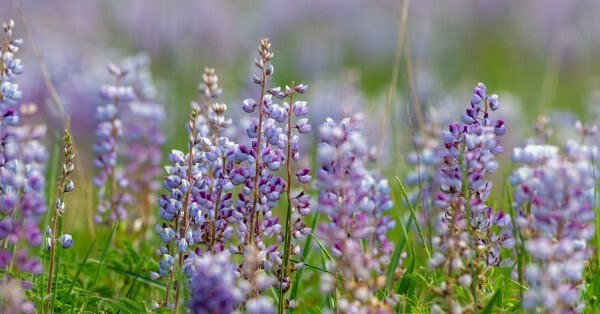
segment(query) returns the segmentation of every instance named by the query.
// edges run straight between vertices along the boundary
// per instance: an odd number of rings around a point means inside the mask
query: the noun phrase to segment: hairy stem
[[[258,180],[260,168],[260,162],[261,156],[260,152],[263,115],[263,101],[265,93],[266,79],[267,76],[263,66],[262,71],[261,90],[258,107],[259,107],[259,117],[257,133],[256,162],[255,160],[255,175],[253,181],[253,187],[254,191],[252,208],[250,214],[250,221],[249,232],[248,245],[253,243],[255,224],[255,217],[256,207],[258,202],[259,195],[258,190]],[[256,212],[256,216],[259,214]],[[256,219],[258,221],[258,216]]]
[[[186,192],[182,209],[183,213],[183,218],[182,225],[180,231],[180,238],[183,239],[185,238],[187,232],[188,220],[188,209],[190,198],[190,194],[192,182],[193,158],[193,151],[195,143],[195,131],[197,112],[194,108],[190,121],[190,138],[187,171],[186,178],[190,186],[188,188]],[[180,280],[176,280],[176,285],[174,313],[178,313],[179,302],[180,296]],[[183,266],[183,260],[184,254],[179,253],[178,268],[175,270],[177,275]],[[176,233],[177,231],[177,226],[179,218],[180,217],[176,216]]]
[[[284,296],[286,291],[283,288],[283,280],[289,276],[291,243],[291,224],[292,215],[291,192],[292,177],[291,170],[291,159],[292,113],[293,92],[291,92],[289,96],[288,114],[287,143],[286,167],[287,173],[287,182],[288,184],[286,190],[287,202],[286,225],[285,230],[283,266],[281,270],[280,287],[279,310],[280,314],[284,313],[285,309],[285,300]],[[294,86],[293,82],[291,86]]]

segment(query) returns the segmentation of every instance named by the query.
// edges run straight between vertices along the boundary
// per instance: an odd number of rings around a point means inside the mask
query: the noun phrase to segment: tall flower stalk
[[[247,239],[247,244],[251,245],[255,242],[254,238],[255,226],[255,221],[258,222],[258,216],[257,205],[259,201],[259,191],[258,184],[261,170],[261,160],[263,116],[264,112],[263,103],[265,97],[267,77],[273,74],[273,67],[269,62],[274,56],[273,52],[270,52],[271,44],[267,38],[262,39],[258,49],[259,57],[255,61],[255,65],[261,70],[261,76],[253,75],[253,81],[260,86],[260,94],[258,103],[259,107],[258,114],[258,122],[257,122],[255,154],[256,154],[254,175],[252,185],[253,193],[252,206],[250,212],[249,235]],[[248,106],[250,102],[244,105]]]
[[[487,203],[492,183],[486,179],[486,174],[494,173],[499,167],[495,157],[503,152],[503,147],[498,140],[506,131],[503,120],[494,120],[490,118],[490,112],[499,109],[498,95],[486,95],[486,86],[480,82],[474,89],[470,106],[462,117],[462,123],[451,123],[448,131],[443,132],[442,139],[446,149],[442,152],[443,162],[438,169],[438,176],[442,191],[436,197],[435,204],[442,212],[438,219],[436,229],[438,233],[432,240],[437,251],[429,261],[430,267],[442,269],[446,275],[446,280],[437,292],[443,297],[447,312],[455,313],[462,311],[461,306],[454,298],[454,287],[456,283],[470,290],[474,301],[473,308],[478,309],[478,297],[485,281],[485,270],[491,267],[500,265],[500,248],[510,249],[514,244],[509,216],[500,211],[495,213]]]
[[[93,163],[99,171],[93,181],[98,191],[98,198],[97,213],[94,218],[95,223],[112,222],[125,219],[127,215],[124,205],[128,201],[125,191],[128,182],[121,171],[117,171],[118,145],[119,138],[122,134],[122,125],[119,115],[119,107],[136,98],[132,86],[123,86],[121,83],[129,71],[111,63],[108,69],[110,74],[115,78],[115,85],[104,85],[101,90],[101,96],[108,102],[97,108],[96,116],[98,123],[95,135],[96,139],[93,149],[97,155]]]
[[[47,228],[48,237],[46,239],[46,248],[50,253],[50,259],[48,273],[48,279],[46,293],[47,295],[51,293],[52,289],[52,284],[54,272],[56,245],[60,242],[63,248],[70,248],[73,244],[72,235],[66,234],[61,235],[60,238],[57,237],[60,230],[58,230],[58,224],[59,216],[63,215],[65,207],[64,198],[65,193],[73,191],[74,187],[74,183],[69,179],[74,170],[74,163],[73,163],[75,156],[73,152],[73,145],[71,135],[69,129],[67,128],[64,133],[64,161],[62,167],[62,172],[56,200],[51,222],[51,226]],[[45,312],[48,313],[50,305],[50,300],[46,300],[45,305]]]
[[[193,229],[192,234],[195,244],[206,244],[206,250],[215,253],[223,251],[233,234],[233,228],[229,223],[234,221],[232,205],[233,203],[231,190],[234,188],[230,178],[230,173],[233,168],[233,162],[227,160],[227,155],[234,149],[235,143],[231,142],[224,134],[232,123],[231,119],[225,117],[228,105],[215,102],[221,94],[216,73],[214,68],[205,68],[202,83],[198,86],[199,97],[198,101],[203,105],[196,104],[201,110],[202,114],[199,118],[199,134],[201,138],[197,150],[202,159],[203,187],[194,192],[193,198],[199,205],[199,213],[193,217],[191,224]]]
[[[514,187],[514,201],[518,212],[517,223],[524,240],[524,247],[529,257],[529,261],[525,266],[525,279],[529,286],[523,297],[523,308],[530,311],[542,311],[550,313],[581,313],[586,303],[580,298],[585,283],[583,274],[588,258],[587,242],[594,236],[594,194],[595,182],[593,164],[599,156],[597,147],[570,141],[562,154],[558,147],[544,144],[530,144],[520,148],[515,148],[512,158],[514,162],[522,164],[508,179]],[[580,128],[584,141],[587,136],[584,129]]]
[[[303,264],[298,264],[291,268],[290,257],[292,253],[300,253],[299,250],[292,250],[292,234],[295,238],[303,234],[309,234],[312,230],[299,218],[292,224],[293,210],[298,211],[302,216],[306,216],[310,214],[309,202],[309,195],[302,191],[293,198],[291,193],[292,185],[292,160],[298,161],[299,157],[298,146],[298,135],[291,132],[294,128],[301,134],[305,134],[311,131],[311,127],[306,118],[301,119],[295,124],[293,124],[293,117],[300,117],[308,114],[308,108],[305,102],[300,101],[294,102],[293,99],[295,93],[303,94],[307,90],[307,86],[303,84],[295,86],[292,82],[292,88],[286,86],[283,92],[280,88],[270,89],[269,92],[274,96],[280,99],[288,97],[289,102],[283,104],[282,111],[278,106],[274,105],[269,108],[269,116],[277,121],[287,120],[285,141],[286,147],[286,154],[285,158],[287,178],[287,187],[285,191],[287,200],[286,223],[284,231],[284,239],[283,262],[281,269],[279,271],[279,288],[280,292],[279,313],[284,313],[286,306],[291,305],[285,298],[285,294],[290,287],[290,272],[299,268]],[[298,183],[303,184],[310,182],[311,178],[309,168],[301,168],[296,174]]]
[[[190,203],[190,194],[192,190],[202,177],[193,148],[198,144],[196,123],[198,114],[198,107],[193,107],[188,124],[188,154],[178,151],[173,151],[168,158],[173,165],[166,167],[168,174],[163,184],[170,194],[163,194],[158,201],[160,218],[166,221],[162,226],[157,224],[154,229],[160,237],[163,243],[156,253],[163,258],[159,264],[159,273],[150,273],[153,278],[166,277],[166,283],[165,306],[169,306],[171,289],[173,285],[174,277],[178,276],[183,267],[184,255],[187,251],[189,244],[193,243],[192,233],[188,232],[190,211],[197,212],[197,203]],[[175,277],[175,312],[179,306],[180,286],[180,280]]]
[[[380,312],[389,312],[395,303],[393,297],[382,301],[373,293],[385,285],[385,269],[391,261],[394,244],[387,239],[387,232],[395,228],[395,222],[384,213],[391,208],[390,189],[386,180],[368,169],[369,149],[360,131],[359,120],[353,117],[344,119],[338,123],[329,118],[320,129],[321,142],[317,150],[317,161],[320,166],[316,171],[317,186],[319,190],[318,209],[330,219],[318,225],[317,235],[331,253],[332,259],[327,266],[329,272],[321,275],[320,289],[322,294],[328,296],[336,295],[335,311],[345,313]],[[398,263],[398,268],[393,272],[402,271],[402,264]]]
[[[123,136],[119,150],[123,158],[124,174],[128,182],[128,193],[132,199],[133,216],[131,220],[132,224],[132,231],[138,231],[143,236],[142,240],[146,239],[146,229],[152,218],[151,213],[152,206],[156,201],[156,192],[161,188],[160,177],[162,170],[162,147],[165,141],[165,137],[161,129],[161,124],[165,119],[165,113],[164,106],[156,101],[156,91],[150,70],[150,58],[143,53],[126,59],[121,66],[129,71],[124,83],[132,86],[136,96],[135,100],[128,103],[123,109],[123,121],[127,121],[123,125]]]

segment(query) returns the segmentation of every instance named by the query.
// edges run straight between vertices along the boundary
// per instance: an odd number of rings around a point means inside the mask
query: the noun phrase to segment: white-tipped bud
[[[69,192],[73,191],[75,187],[73,181],[69,181],[65,187],[65,192]]]

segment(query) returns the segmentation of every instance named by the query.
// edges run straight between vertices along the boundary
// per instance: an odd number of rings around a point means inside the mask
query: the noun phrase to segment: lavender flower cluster
[[[435,227],[437,234],[432,240],[436,251],[428,263],[432,267],[442,269],[446,271],[446,279],[439,292],[445,299],[446,311],[457,312],[461,305],[453,300],[452,286],[454,281],[472,291],[475,303],[482,287],[480,283],[484,278],[485,268],[500,265],[500,248],[510,249],[514,244],[511,227],[510,217],[502,211],[495,212],[487,203],[492,184],[486,177],[497,170],[499,162],[494,158],[505,150],[498,140],[507,132],[503,120],[490,118],[490,112],[499,109],[498,95],[486,95],[486,86],[480,82],[474,89],[470,105],[462,117],[462,123],[451,123],[447,131],[442,132],[442,140],[446,148],[442,153],[443,160],[437,172],[441,192],[436,195],[435,205],[441,212]],[[504,264],[510,264],[509,259]]]
[[[122,124],[119,114],[120,107],[135,99],[135,93],[132,86],[122,85],[123,81],[129,70],[120,67],[112,63],[108,68],[109,73],[113,76],[115,81],[114,85],[104,85],[101,90],[101,97],[107,102],[97,108],[96,116],[98,123],[95,134],[96,138],[93,149],[97,156],[94,160],[93,166],[99,170],[94,178],[93,183],[97,189],[98,198],[97,213],[94,218],[95,223],[108,222],[113,222],[127,218],[126,204],[131,202],[130,195],[125,192],[129,182],[123,172],[117,168],[118,148],[118,140],[122,135]]]
[[[150,58],[144,54],[139,54],[123,61],[123,68],[129,69],[129,74],[126,78],[125,84],[132,87],[136,97],[133,101],[129,102],[123,111],[123,121],[127,121],[123,126],[122,152],[125,176],[127,180],[128,194],[132,196],[133,200],[129,211],[132,215],[134,231],[141,230],[143,235],[151,216],[151,205],[156,202],[156,193],[161,187],[159,179],[162,172],[161,162],[162,158],[162,147],[165,141],[165,137],[160,127],[165,118],[164,106],[156,101],[156,91],[150,70]]]
[[[329,266],[330,273],[321,276],[321,293],[332,294],[336,288],[345,293],[337,298],[339,311],[354,313],[380,311],[389,311],[391,304],[383,303],[374,295],[374,291],[380,289],[385,281],[384,270],[391,261],[391,254],[395,246],[386,237],[387,232],[395,228],[395,222],[384,213],[392,207],[387,180],[383,179],[375,172],[368,169],[369,150],[364,138],[360,133],[360,116],[347,118],[338,123],[330,119],[319,129],[322,142],[318,145],[317,160],[321,167],[316,170],[317,185],[319,189],[318,210],[327,215],[329,221],[318,226],[318,236],[329,250],[334,259]],[[336,272],[343,278],[339,287],[334,286]]]
[[[1,51],[0,76],[1,74],[0,109],[4,117],[0,123],[0,181],[2,185],[0,196],[1,213],[0,218],[0,239],[3,244],[0,250],[0,269],[8,268],[35,274],[41,273],[42,267],[39,259],[28,252],[27,246],[37,247],[42,244],[42,235],[38,226],[39,219],[46,211],[46,206],[44,193],[45,179],[45,163],[48,155],[42,142],[46,129],[43,125],[31,125],[27,122],[38,109],[34,104],[17,105],[22,95],[14,81],[17,75],[22,73],[23,69],[19,59],[13,57],[22,43],[22,39],[12,39],[12,31],[14,24],[13,20],[3,24],[4,36]],[[19,114],[26,123],[20,123]]]
[[[594,173],[592,161],[584,151],[589,150],[589,146],[570,142],[565,150],[565,154],[561,154],[556,146],[537,144],[531,144],[521,148],[515,148],[512,158],[515,163],[524,164],[513,173],[509,179],[511,184],[515,187],[514,196],[515,206],[519,209],[517,222],[525,241],[524,246],[531,259],[525,270],[525,277],[530,287],[524,294],[523,307],[528,310],[541,310],[554,313],[581,313],[585,306],[580,297],[583,286],[583,270],[588,260],[586,242],[592,238],[594,233],[594,192],[595,178],[590,174]]]

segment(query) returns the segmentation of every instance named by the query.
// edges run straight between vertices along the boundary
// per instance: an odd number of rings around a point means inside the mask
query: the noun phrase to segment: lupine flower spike
[[[257,242],[255,236],[259,231],[259,212],[257,205],[264,210],[265,208],[274,207],[263,203],[262,195],[267,196],[267,202],[274,205],[278,200],[281,192],[283,191],[283,181],[279,178],[275,178],[276,182],[268,182],[270,175],[266,175],[267,169],[263,168],[270,165],[269,169],[273,170],[277,170],[281,164],[277,158],[268,163],[262,159],[265,154],[278,156],[282,155],[281,149],[275,149],[272,154],[267,148],[267,144],[262,141],[268,138],[273,138],[277,141],[278,136],[268,137],[263,124],[271,122],[270,120],[264,120],[271,102],[271,96],[265,94],[266,90],[266,82],[268,77],[273,74],[274,69],[270,62],[275,55],[270,50],[271,44],[267,38],[261,40],[258,50],[259,56],[255,61],[255,65],[260,71],[260,75],[253,74],[253,82],[259,85],[261,89],[258,103],[251,99],[244,100],[244,110],[249,113],[253,112],[255,107],[259,106],[258,115],[258,119],[253,119],[247,133],[251,139],[256,138],[256,141],[252,140],[251,146],[254,151],[254,159],[255,165],[254,170],[248,169],[248,177],[252,178],[251,187],[253,193],[249,216],[248,235],[246,239],[247,244],[253,245]],[[259,183],[269,190],[260,191]],[[271,127],[271,132],[277,132],[277,129]],[[263,152],[263,147],[267,152]],[[267,212],[263,212],[265,217]]]
[[[293,304],[294,300],[287,301],[284,296],[290,286],[289,278],[292,271],[300,268],[302,263],[291,265],[290,260],[291,254],[300,254],[299,246],[292,247],[292,236],[296,238],[309,234],[312,230],[306,226],[300,216],[306,216],[310,214],[309,201],[309,195],[301,191],[292,198],[291,190],[292,184],[292,160],[298,161],[300,157],[298,150],[298,134],[291,133],[295,129],[300,134],[305,134],[311,131],[311,125],[307,123],[308,119],[299,117],[307,115],[309,111],[305,101],[293,101],[295,93],[304,94],[308,88],[302,83],[296,86],[292,83],[292,87],[286,86],[283,92],[280,87],[269,89],[269,93],[279,99],[289,98],[289,102],[283,104],[283,108],[274,104],[270,106],[268,112],[270,118],[278,122],[288,121],[284,129],[286,133],[284,136],[279,136],[277,143],[283,141],[286,147],[285,159],[287,174],[287,184],[286,191],[287,203],[286,223],[284,233],[284,247],[283,264],[278,272],[280,294],[279,313],[283,313],[286,306]],[[309,168],[302,168],[296,171],[296,179],[299,184],[309,183],[311,179]],[[266,155],[263,161],[268,162],[275,158],[271,155]],[[300,118],[294,125],[293,117]],[[293,213],[298,213],[294,219]]]
[[[1,44],[0,51],[0,109],[1,119],[0,124],[13,125],[17,124],[19,120],[16,110],[14,106],[18,103],[22,96],[22,93],[19,89],[19,85],[13,82],[15,78],[23,72],[23,66],[20,59],[15,56],[23,42],[23,39],[12,39],[12,33],[15,21],[11,20],[8,22],[4,22],[2,26],[4,34]],[[3,137],[6,135],[2,133]]]
[[[122,125],[119,115],[120,107],[135,99],[135,94],[132,87],[122,85],[124,77],[128,74],[128,70],[112,64],[107,68],[115,80],[115,85],[104,85],[101,90],[101,96],[107,103],[97,108],[96,116],[98,123],[95,135],[96,139],[93,149],[97,155],[94,161],[94,165],[99,171],[93,181],[97,189],[98,197],[97,213],[94,218],[95,223],[112,222],[125,219],[127,214],[125,206],[129,201],[126,192],[128,182],[123,173],[117,169],[117,151],[119,138],[122,134]]]
[[[129,70],[124,84],[132,86],[137,98],[123,107],[123,128],[122,153],[125,176],[127,180],[128,190],[133,201],[131,207],[133,213],[132,226],[132,231],[140,231],[144,238],[140,239],[145,241],[147,225],[151,220],[151,210],[156,201],[156,194],[161,187],[160,178],[162,171],[161,163],[162,159],[162,147],[165,141],[165,137],[161,129],[161,124],[165,118],[164,106],[156,101],[156,89],[153,83],[150,68],[150,59],[145,53],[128,58],[124,61],[122,67]]]
[[[544,144],[530,144],[520,148],[515,148],[512,156],[513,162],[524,164],[510,176],[509,181],[514,187],[514,200],[518,213],[517,223],[525,240],[524,247],[530,257],[529,263],[525,266],[525,278],[530,288],[524,293],[523,308],[530,311],[541,311],[549,313],[581,313],[586,305],[581,299],[581,291],[585,284],[583,275],[588,259],[586,242],[594,236],[594,193],[595,177],[594,164],[599,156],[596,145],[585,145],[585,138],[594,133],[593,127],[585,127],[579,123],[578,128],[582,137],[584,145],[571,140],[565,148],[565,154],[561,154],[558,147]]]
[[[63,215],[65,210],[64,195],[74,190],[74,184],[70,177],[74,170],[74,160],[75,156],[73,150],[73,145],[71,135],[68,127],[64,132],[64,161],[62,167],[62,172],[55,204],[52,215],[51,226],[48,226],[46,230],[47,234],[46,241],[46,250],[50,252],[50,260],[48,272],[48,278],[46,294],[50,294],[51,293],[54,270],[56,246],[59,242],[63,248],[68,249],[73,245],[73,240],[70,234],[62,234],[58,239],[57,236],[58,231],[57,229],[58,217]],[[50,300],[47,300],[45,306],[45,311],[49,312]]]
[[[282,264],[283,253],[279,251],[277,243],[265,248],[264,239],[274,237],[280,243],[284,241],[281,226],[277,217],[273,217],[271,209],[275,207],[286,188],[286,183],[284,179],[273,174],[280,169],[285,161],[286,136],[282,128],[277,127],[277,123],[284,123],[287,112],[279,106],[273,104],[271,95],[266,93],[266,82],[268,77],[273,74],[273,67],[270,63],[273,57],[268,39],[262,39],[258,50],[259,56],[255,61],[255,65],[260,71],[260,75],[253,74],[253,82],[260,85],[260,96],[258,102],[253,99],[247,99],[243,101],[243,110],[251,115],[258,107],[258,117],[253,117],[246,133],[250,140],[250,145],[241,144],[227,153],[227,162],[233,162],[242,165],[231,172],[231,182],[235,185],[243,185],[242,192],[238,196],[233,215],[237,220],[236,234],[241,242],[239,246],[229,245],[231,253],[264,257],[262,264],[251,264],[275,272]],[[244,272],[244,276],[252,276],[260,269],[256,268],[251,271]]]
[[[31,104],[17,105],[23,95],[18,89],[18,84],[12,83],[16,77],[24,71],[19,59],[13,57],[22,43],[22,39],[12,39],[12,31],[15,24],[12,20],[2,25],[4,34],[0,49],[0,112],[2,116],[0,123],[0,181],[2,185],[0,196],[0,205],[2,213],[0,220],[0,238],[2,245],[0,252],[0,269],[9,268],[8,272],[13,273],[18,272],[36,274],[42,273],[42,266],[38,258],[29,256],[27,244],[36,248],[42,244],[42,235],[38,227],[39,219],[46,211],[44,192],[45,181],[44,176],[47,153],[42,143],[46,130],[44,125],[35,126],[28,123],[19,125],[19,115],[27,121],[37,112],[37,105]]]
[[[228,105],[215,102],[221,94],[221,90],[218,85],[218,78],[213,68],[205,68],[202,83],[198,86],[199,103],[195,101],[192,105],[200,109],[203,114],[198,116],[197,131],[200,138],[196,153],[202,161],[201,167],[203,175],[202,187],[193,192],[193,200],[199,204],[199,210],[197,214],[193,213],[191,221],[194,243],[206,245],[206,250],[216,253],[223,251],[226,247],[226,243],[233,237],[233,228],[230,224],[237,219],[233,216],[234,211],[231,207],[233,203],[231,190],[235,186],[231,183],[230,174],[233,169],[233,162],[227,160],[227,155],[236,145],[224,135],[233,121],[225,117]]]
[[[197,203],[191,201],[191,190],[203,188],[202,174],[198,165],[198,157],[194,153],[194,148],[199,142],[200,138],[197,134],[196,124],[198,113],[198,108],[194,107],[192,111],[188,125],[189,139],[187,155],[179,151],[173,151],[168,158],[173,165],[166,167],[168,174],[163,184],[170,194],[163,194],[158,201],[160,218],[167,221],[161,225],[156,225],[155,230],[160,237],[163,243],[156,253],[163,258],[159,264],[159,273],[150,273],[153,278],[167,277],[167,291],[164,305],[169,305],[170,290],[172,285],[173,277],[177,275],[183,266],[184,256],[188,248],[188,244],[193,243],[192,233],[189,229],[190,213],[198,212]],[[175,308],[179,305],[180,286],[178,281],[176,285]]]
[[[455,282],[470,290],[477,308],[478,297],[485,278],[484,273],[487,268],[500,265],[500,248],[511,249],[514,244],[509,216],[500,211],[495,213],[487,203],[492,183],[486,179],[486,174],[493,173],[499,168],[495,157],[504,151],[498,139],[507,132],[503,121],[490,119],[490,112],[499,109],[498,95],[486,95],[486,86],[480,82],[473,92],[470,107],[462,117],[462,123],[453,123],[449,125],[449,130],[442,133],[442,140],[446,148],[442,153],[443,162],[437,170],[442,192],[436,196],[435,206],[442,211],[435,228],[439,232],[433,239],[433,243],[437,250],[429,262],[431,267],[445,270],[446,280],[437,292],[444,296],[445,310],[453,313],[461,311],[461,306],[455,299],[452,288]],[[439,305],[435,304],[434,309],[439,312]],[[504,264],[510,264],[508,259]]]
[[[329,118],[320,129],[321,142],[318,146],[317,161],[320,166],[316,171],[317,185],[319,189],[318,210],[327,215],[330,221],[318,225],[317,234],[329,250],[334,259],[327,267],[330,272],[321,276],[321,294],[330,295],[337,290],[341,293],[337,298],[335,311],[344,313],[389,312],[396,302],[393,297],[382,301],[373,293],[385,284],[385,268],[390,262],[394,244],[387,239],[386,233],[395,227],[395,222],[384,213],[393,206],[389,195],[390,189],[386,180],[366,168],[369,158],[369,148],[360,132],[360,117],[351,118],[347,118],[338,123]],[[402,263],[398,262],[399,269],[395,270],[401,273]],[[343,278],[339,281],[335,278],[337,273]]]

